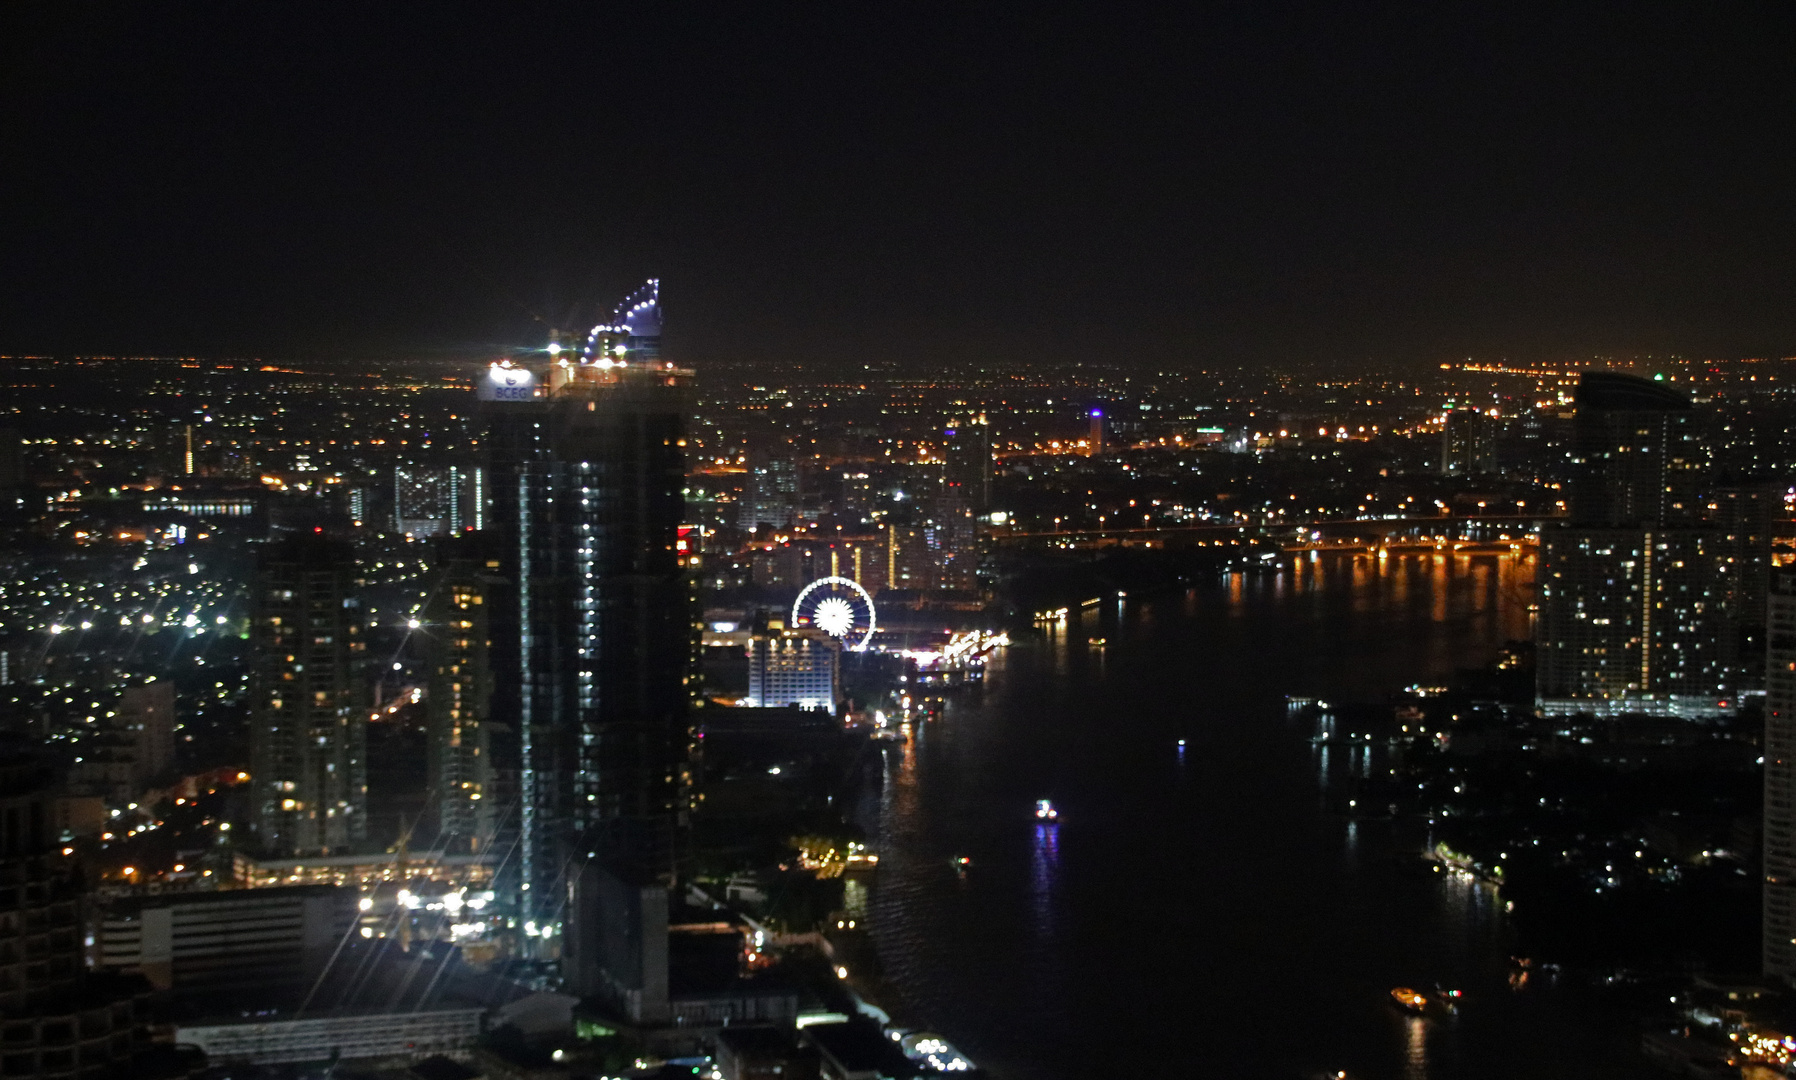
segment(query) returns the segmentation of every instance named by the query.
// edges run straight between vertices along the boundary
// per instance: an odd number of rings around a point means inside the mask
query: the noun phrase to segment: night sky
[[[670,352],[692,365],[788,359],[849,370],[866,361],[1004,364],[1077,360],[1158,364],[1431,363],[1464,356],[1534,358],[1643,353],[1719,356],[1796,354],[1796,7],[1786,4],[1450,5],[1277,4],[1049,7],[1024,3],[692,4],[608,1],[576,5],[418,3],[8,4],[0,15],[0,351],[269,357],[476,357],[542,340],[549,324],[581,330],[641,277],[663,278]]]

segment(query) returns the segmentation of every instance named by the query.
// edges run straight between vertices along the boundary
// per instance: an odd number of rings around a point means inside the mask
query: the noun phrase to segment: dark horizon
[[[1142,9],[759,12],[718,6],[617,14],[548,6],[489,13],[477,24],[434,9],[14,6],[5,13],[5,252],[0,261],[0,353],[238,356],[277,360],[478,358],[542,343],[549,325],[581,331],[643,277],[665,281],[669,355],[697,367],[737,362],[987,364],[1096,362],[1191,368],[1326,363],[1390,368],[1467,358],[1572,359],[1601,355],[1763,356],[1796,354],[1796,216],[1783,189],[1796,153],[1789,107],[1796,78],[1781,54],[1796,15],[1782,7],[1592,13],[1526,6],[1451,14],[1413,6],[1350,11],[1298,4],[1224,6],[1177,17]]]

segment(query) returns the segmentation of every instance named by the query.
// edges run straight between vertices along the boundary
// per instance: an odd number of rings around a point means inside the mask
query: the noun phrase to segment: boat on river
[[[1391,998],[1396,1005],[1406,1011],[1415,1014],[1420,1014],[1425,1011],[1428,1001],[1426,996],[1408,987],[1398,987],[1390,991]]]
[[[1048,824],[1057,824],[1059,813],[1050,800],[1042,799],[1036,801],[1035,817],[1039,823]]]

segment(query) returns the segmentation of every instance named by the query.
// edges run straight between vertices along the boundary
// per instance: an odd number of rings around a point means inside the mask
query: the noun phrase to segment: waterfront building
[[[838,695],[839,646],[826,632],[816,629],[770,629],[751,634],[747,647],[749,663],[749,685],[748,704],[753,707],[772,708],[791,706],[835,712]]]
[[[1709,454],[1700,416],[1687,396],[1662,383],[1609,371],[1582,371],[1575,392],[1572,483],[1568,510],[1571,524],[1582,527],[1686,527],[1705,523],[1702,495],[1708,483]]]
[[[1537,704],[1547,714],[1586,712],[1607,715],[1635,712],[1683,715],[1710,714],[1732,710],[1752,665],[1742,660],[1739,609],[1750,602],[1741,569],[1741,536],[1762,533],[1718,524],[1720,502],[1710,507],[1708,457],[1699,419],[1687,397],[1655,382],[1609,372],[1584,372],[1578,385],[1568,521],[1543,528],[1538,565]]]
[[[259,561],[253,583],[251,630],[252,806],[260,843],[271,854],[328,854],[342,851],[366,839],[366,743],[367,695],[364,687],[362,627],[355,553],[351,545],[317,534],[301,534],[271,545]]]
[[[1768,599],[1768,631],[1763,783],[1763,971],[1767,976],[1796,983],[1796,573],[1780,571],[1771,575]]]
[[[677,544],[684,517],[684,432],[689,374],[660,360],[658,290],[652,283],[631,297],[577,352],[552,345],[552,362],[542,371],[510,363],[494,365],[483,381],[495,530],[500,536],[499,574],[513,583],[492,613],[496,683],[517,688],[515,703],[495,698],[495,710],[515,708],[521,746],[520,860],[526,921],[548,931],[561,922],[570,868],[595,857],[626,877],[664,880],[671,871],[677,804],[684,785],[684,724],[691,631],[690,594]],[[516,647],[499,648],[498,637],[515,628]]]

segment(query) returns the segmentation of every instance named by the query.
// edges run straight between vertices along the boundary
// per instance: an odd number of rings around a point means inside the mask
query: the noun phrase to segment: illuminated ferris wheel
[[[870,642],[876,627],[874,604],[871,595],[854,580],[836,575],[814,580],[799,593],[792,610],[791,625],[795,628],[813,627],[824,631],[853,651],[864,651]]]

